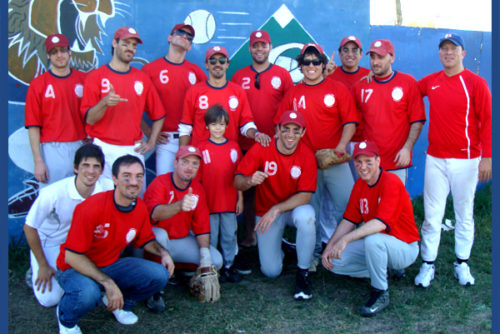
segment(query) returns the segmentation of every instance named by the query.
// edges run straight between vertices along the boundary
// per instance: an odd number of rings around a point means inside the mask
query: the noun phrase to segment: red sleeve
[[[28,89],[26,97],[25,110],[25,127],[34,126],[42,126],[41,111],[41,95],[42,93],[38,83],[39,80],[34,79],[31,83]]]
[[[394,178],[385,177],[383,181],[379,180],[381,183],[380,195],[378,205],[374,217],[382,221],[390,228],[396,224],[401,215],[402,206],[400,205],[401,201],[401,193],[404,188],[394,182],[398,182],[400,181]]]
[[[286,71],[283,76],[283,92],[285,93],[289,91],[294,85],[293,81],[292,80],[291,75]]]
[[[418,82],[420,92],[422,96],[427,96],[427,88],[429,77],[430,76],[426,76],[419,81]]]
[[[492,157],[492,99],[490,91],[486,81],[482,78],[479,78],[475,88],[473,100],[474,109],[476,113],[476,116],[480,123],[480,137],[482,153],[482,157],[488,158]]]
[[[150,217],[151,217],[153,211],[156,206],[160,204],[164,204],[168,203],[167,194],[166,190],[162,184],[161,176],[158,176],[150,183],[146,190],[144,194],[144,201],[146,205]],[[150,218],[150,222],[153,224],[159,223],[151,218]],[[171,176],[164,176],[169,177]]]
[[[242,158],[236,170],[235,174],[241,174],[247,177],[252,175],[255,171],[259,170],[260,160],[258,152],[260,144],[257,143],[252,146]],[[273,145],[272,143],[269,145]]]
[[[316,191],[317,181],[317,171],[316,160],[314,155],[310,149],[303,143],[298,143],[301,147],[302,152],[304,152],[303,158],[304,160],[304,171],[302,171],[297,187],[297,192],[312,192]]]
[[[138,230],[138,234],[132,243],[134,247],[138,248],[142,247],[147,243],[150,241],[155,239],[155,236],[152,230],[151,223],[150,225],[147,213],[148,211],[143,203],[141,203],[141,211],[144,211],[144,214],[142,215],[143,219],[140,223],[141,224]],[[136,207],[137,210],[140,207]],[[139,198],[138,201],[140,200]]]
[[[410,76],[411,80],[409,87],[409,101],[408,105],[409,117],[409,124],[421,121],[425,122],[426,118],[424,105],[423,100],[418,83],[414,78]]]
[[[101,89],[99,81],[99,77],[94,70],[86,77],[84,85],[84,90],[80,110],[84,121],[86,121],[86,115],[87,111],[96,105],[101,99]]]
[[[147,92],[145,108],[150,120],[155,121],[165,117],[165,111],[162,103],[157,92],[148,76],[144,75],[145,79],[144,80],[147,87]]]
[[[197,82],[203,82],[208,80],[208,78],[204,71],[199,67],[195,65],[192,67],[194,68],[196,73],[195,73],[198,80]]]
[[[197,85],[195,85],[190,87],[187,91],[185,96],[183,110],[180,122],[181,123],[193,126],[194,122],[194,115],[195,109],[194,111],[196,95],[195,87],[197,87]]]
[[[94,222],[99,222],[100,212],[96,212],[95,208],[88,208],[85,202],[82,202],[75,207],[69,232],[65,244],[65,248],[74,252],[82,254],[88,251],[92,245],[93,235],[95,228]]]
[[[194,234],[197,235],[210,233],[210,219],[206,196],[202,187],[199,183],[197,186],[197,192],[199,196],[199,200],[192,218],[192,229]]]
[[[360,224],[363,220],[360,210],[359,203],[360,193],[361,184],[359,179],[355,184],[353,188],[347,205],[344,214],[344,219],[348,220],[353,223]]]

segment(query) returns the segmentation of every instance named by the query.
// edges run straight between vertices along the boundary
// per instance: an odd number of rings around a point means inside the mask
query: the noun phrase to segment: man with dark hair
[[[70,62],[71,52],[67,38],[61,34],[54,34],[47,37],[45,42],[47,57],[51,66],[48,71],[32,80],[27,92],[25,110],[25,126],[28,130],[29,139],[34,161],[34,176],[40,183],[41,187],[72,175],[73,171],[72,161],[76,150],[81,146],[83,140],[86,136],[83,118],[80,113],[80,105],[83,95],[84,73],[70,68]]]
[[[360,177],[356,182],[353,189],[343,218],[327,245],[322,256],[322,263],[325,268],[337,274],[355,277],[369,277],[372,289],[370,298],[360,311],[362,316],[372,316],[389,306],[388,278],[388,269],[401,270],[411,265],[415,260],[418,254],[418,246],[419,234],[414,220],[413,209],[409,195],[400,179],[392,173],[387,172],[380,168],[380,158],[377,146],[372,142],[361,142],[356,145],[353,154],[357,171]]]
[[[81,111],[86,123],[87,134],[94,139],[94,143],[101,147],[106,157],[106,164],[103,172],[103,176],[111,179],[111,167],[116,159],[122,155],[129,154],[137,156],[144,162],[144,154],[153,149],[163,126],[165,114],[162,103],[150,79],[145,73],[129,65],[137,51],[138,44],[143,44],[136,30],[130,27],[121,27],[116,31],[112,42],[113,48],[113,56],[109,64],[103,65],[89,74],[85,83]],[[152,130],[147,142],[141,140],[143,136],[140,126],[144,110],[153,122]],[[143,186],[145,189],[145,177]]]
[[[85,144],[78,149],[74,157],[74,170],[75,176],[68,177],[41,189],[39,194],[28,213],[24,227],[24,231],[30,250],[33,290],[36,298],[41,305],[47,307],[57,305],[63,292],[56,280],[56,260],[59,253],[59,247],[65,240],[69,230],[72,216],[75,206],[93,194],[112,189],[113,185],[111,181],[100,177],[104,164],[104,155],[98,146],[91,144]]]
[[[342,83],[332,80],[325,80],[323,74],[327,61],[326,57],[321,46],[313,43],[309,43],[304,45],[297,60],[304,77],[303,81],[290,89],[280,105],[280,111],[275,118],[276,125],[281,112],[290,109],[300,111],[304,116],[308,130],[304,136],[304,143],[316,152],[322,149],[333,149],[334,154],[340,156],[346,154],[346,148],[354,133],[358,120],[352,95]],[[316,246],[311,271],[316,271],[316,266],[321,256],[322,242],[327,242],[335,230],[337,223],[341,221],[354,182],[351,172],[347,163],[341,163],[325,169],[318,168],[317,175],[317,188],[311,200],[316,214]],[[333,220],[321,220],[321,209],[325,191],[329,193],[333,206]]]
[[[138,156],[126,155],[115,160],[112,168],[115,190],[104,192],[90,197],[75,208],[71,226],[66,242],[60,246],[60,253],[57,259],[57,280],[65,292],[56,310],[60,333],[82,333],[76,323],[86,314],[98,305],[101,298],[101,290],[105,293],[102,300],[107,309],[112,312],[118,322],[127,325],[135,324],[139,319],[131,310],[137,301],[144,300],[163,289],[174,269],[174,264],[169,254],[155,239],[149,223],[148,213],[145,204],[138,196],[141,191],[144,175],[144,167]],[[161,265],[144,259],[133,257],[120,258],[121,253],[129,243],[161,257]]]
[[[252,64],[235,72],[231,80],[239,85],[246,91],[251,110],[256,124],[260,131],[271,137],[275,136],[275,131],[273,118],[277,111],[280,103],[286,92],[293,86],[293,82],[289,72],[280,66],[270,63],[269,59],[269,55],[272,49],[272,45],[270,36],[268,32],[263,30],[257,30],[250,33],[249,45],[249,49],[252,59]],[[244,193],[245,204],[244,209],[244,217],[246,232],[246,238],[241,242],[241,246],[248,247],[256,244],[256,236],[253,230],[255,225],[255,214],[253,209],[255,202],[255,188],[253,187]],[[239,143],[243,153],[246,153],[255,142],[246,137],[240,135]]]
[[[455,220],[455,247],[456,261],[454,265],[454,274],[460,285],[475,285],[475,280],[471,273],[468,263],[474,240],[474,199],[477,182],[488,182],[492,176],[492,107],[491,95],[487,82],[482,78],[464,67],[463,60],[466,54],[463,40],[458,34],[446,34],[439,42],[439,56],[444,70],[428,75],[419,81],[421,94],[427,96],[429,101],[429,144],[426,158],[423,195],[425,216],[421,231],[422,237],[421,249],[422,265],[419,273],[415,278],[415,284],[427,288],[434,277],[435,271],[434,262],[438,254],[442,221],[445,211],[447,199],[450,191],[453,197]]]
[[[142,69],[149,77],[153,83],[163,103],[166,114],[162,130],[158,138],[158,142],[156,146],[156,175],[160,175],[173,171],[175,155],[179,147],[179,138],[178,125],[181,118],[184,98],[189,87],[196,84],[207,80],[206,74],[202,71],[200,67],[192,63],[185,59],[187,52],[191,50],[195,32],[194,28],[190,25],[179,23],[173,27],[168,38],[169,46],[167,54],[165,56],[145,65]],[[151,130],[145,121],[143,124],[143,129],[148,137]]]

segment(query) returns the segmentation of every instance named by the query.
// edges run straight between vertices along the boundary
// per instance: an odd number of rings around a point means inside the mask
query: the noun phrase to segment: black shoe
[[[399,280],[405,277],[406,277],[405,269],[389,269],[389,277],[394,280]]]
[[[228,282],[232,283],[236,283],[241,281],[242,279],[240,275],[238,273],[234,268],[234,266],[233,266],[229,268],[222,267],[220,271],[220,275],[219,279],[220,283]]]
[[[159,292],[147,299],[146,304],[147,307],[151,312],[156,313],[161,313],[165,311],[165,303],[162,297],[162,292]]]
[[[304,270],[298,269],[296,275],[296,284],[294,298],[296,300],[307,300],[312,298],[312,294],[311,283],[308,270]]]
[[[232,268],[240,275],[249,275],[253,272],[252,271],[250,267],[247,262],[241,258],[242,257],[237,255],[234,260],[234,262],[231,268]]]
[[[371,294],[369,299],[365,305],[361,307],[360,311],[361,315],[365,317],[369,317],[374,315],[379,312],[388,307],[390,303],[389,294],[388,290],[381,290],[372,288]]]

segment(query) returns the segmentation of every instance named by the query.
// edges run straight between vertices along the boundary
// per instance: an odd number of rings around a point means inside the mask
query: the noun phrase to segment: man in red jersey
[[[311,284],[308,270],[313,256],[316,235],[315,230],[315,216],[313,207],[308,204],[316,188],[316,165],[313,152],[301,140],[305,133],[306,122],[300,112],[290,110],[282,113],[278,122],[277,137],[269,146],[255,145],[248,151],[239,164],[235,174],[234,183],[236,189],[244,191],[256,185],[256,201],[255,205],[257,241],[261,271],[267,277],[275,278],[281,273],[283,264],[283,254],[281,248],[281,243],[284,229],[287,224],[297,229],[296,236],[297,266],[296,283],[294,299],[299,300],[304,300],[312,298]]]
[[[267,135],[257,131],[250,108],[245,91],[238,85],[226,79],[226,72],[229,65],[229,60],[227,50],[221,46],[213,46],[206,51],[205,64],[209,73],[209,77],[208,81],[199,83],[189,88],[186,94],[182,117],[179,124],[180,146],[189,144],[196,145],[201,141],[209,138],[209,133],[205,126],[204,115],[208,108],[216,104],[220,104],[229,114],[229,123],[226,132],[226,138],[237,141],[239,133],[267,146],[271,138]]]
[[[187,52],[191,50],[195,32],[192,26],[181,23],[175,25],[168,37],[169,47],[167,54],[165,56],[145,65],[142,69],[149,77],[153,83],[163,103],[166,114],[161,134],[158,136],[159,141],[156,146],[156,174],[159,175],[173,171],[174,165],[175,155],[179,147],[178,139],[179,141],[178,125],[181,118],[183,105],[186,92],[192,85],[207,80],[206,74],[202,71],[200,67],[192,63],[185,59]],[[149,125],[143,121],[143,130],[148,137],[151,131]]]
[[[281,67],[270,63],[269,59],[269,55],[272,49],[271,39],[267,31],[257,30],[251,33],[249,44],[249,51],[252,57],[252,64],[235,72],[231,80],[239,85],[246,91],[251,110],[258,129],[272,138],[275,134],[273,118],[284,95],[293,86],[293,82],[288,71]],[[256,244],[256,236],[253,230],[255,223],[255,214],[253,209],[255,202],[255,188],[251,187],[244,195],[245,204],[244,207],[244,216],[246,231],[246,238],[241,242],[241,246],[248,247]],[[255,142],[244,136],[240,136],[239,143],[244,154]]]
[[[155,239],[149,221],[147,208],[143,201],[137,197],[141,191],[144,175],[144,166],[138,157],[129,155],[117,158],[112,167],[115,190],[100,193],[92,196],[76,206],[66,242],[62,244],[57,261],[57,280],[65,292],[56,310],[60,333],[82,333],[77,324],[80,319],[99,304],[102,290],[106,293],[102,298],[103,303],[121,324],[130,325],[137,322],[138,318],[131,310],[137,301],[146,299],[164,288],[174,269],[174,264],[169,254]],[[146,250],[161,257],[161,265],[144,259],[133,257],[120,257],[121,253],[129,243],[136,247],[142,247]]]
[[[486,183],[492,178],[492,128],[491,124],[492,114],[491,94],[487,83],[483,78],[464,68],[463,61],[465,56],[464,43],[461,37],[455,34],[447,34],[439,41],[439,56],[444,69],[420,79],[420,89],[423,95],[428,97],[430,106],[429,115],[429,130],[424,182],[424,203],[425,219],[422,225],[421,255],[423,262],[419,273],[415,279],[415,284],[424,287],[428,287],[435,274],[434,262],[437,256],[440,239],[441,223],[445,212],[446,202],[450,189],[453,199],[456,223],[455,228],[455,252],[457,260],[454,264],[455,276],[461,285],[472,285],[476,282],[467,263],[470,256],[474,238],[474,197],[478,180]]]
[[[322,263],[325,268],[337,274],[355,277],[370,277],[372,291],[369,299],[360,311],[362,316],[372,316],[389,306],[388,278],[388,269],[401,270],[411,265],[418,256],[418,245],[419,235],[414,219],[413,210],[409,194],[400,180],[396,175],[386,172],[380,167],[381,161],[377,146],[372,142],[361,142],[356,145],[353,154],[357,171],[360,177],[355,184],[342,220],[327,245],[322,256]]]
[[[337,155],[345,154],[347,146],[355,130],[358,119],[352,95],[343,83],[332,80],[325,80],[323,74],[327,61],[321,46],[313,43],[309,43],[304,45],[297,60],[304,76],[303,82],[291,88],[285,96],[280,106],[280,111],[291,109],[300,111],[304,116],[308,131],[304,134],[304,143],[315,152],[322,149],[333,149]],[[313,196],[311,201],[316,213],[316,229],[315,264],[321,258],[322,242],[327,242],[333,233],[338,222],[340,222],[354,182],[348,163],[341,163],[325,169],[317,169],[317,189]],[[320,209],[324,200],[324,192],[328,192],[333,203],[333,219],[322,219]],[[314,264],[310,269],[315,270]]]
[[[114,161],[122,155],[129,154],[137,156],[144,162],[144,154],[153,149],[163,125],[165,114],[162,103],[151,81],[145,73],[129,65],[137,51],[137,45],[142,42],[136,30],[131,27],[121,27],[116,31],[112,42],[113,50],[113,57],[109,64],[103,65],[89,74],[85,82],[81,111],[86,123],[87,134],[94,139],[94,143],[102,148],[105,155],[106,160],[103,176],[111,179],[111,167]],[[152,130],[147,142],[142,141],[143,134],[140,127],[143,113],[145,110],[149,117],[153,121]],[[146,182],[144,177],[144,190]]]
[[[362,111],[363,137],[367,140],[373,141],[380,150],[381,165],[384,170],[390,171],[398,175],[404,184],[406,184],[408,169],[412,163],[412,150],[415,143],[418,138],[426,119],[423,101],[419,91],[418,84],[412,76],[404,73],[392,70],[392,65],[395,59],[394,47],[389,40],[381,39],[373,42],[369,50],[371,68],[374,74],[373,79],[369,83],[364,80],[357,83],[352,87],[358,110]]]
[[[45,42],[47,57],[51,66],[49,70],[31,81],[27,94],[25,109],[25,126],[28,130],[30,145],[32,150],[34,163],[34,176],[40,182],[40,186],[47,185],[69,176],[73,175],[72,161],[76,151],[82,145],[82,139],[86,138],[83,118],[80,114],[80,105],[83,94],[84,73],[70,68],[70,60],[71,52],[67,38],[61,34],[54,34],[47,37]]]

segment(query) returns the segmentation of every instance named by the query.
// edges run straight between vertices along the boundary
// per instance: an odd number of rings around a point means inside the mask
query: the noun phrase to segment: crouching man
[[[141,191],[144,177],[144,167],[140,159],[131,155],[126,155],[119,158],[113,163],[112,172],[115,190],[100,193],[90,197],[75,208],[71,225],[66,242],[62,244],[57,262],[57,278],[60,285],[65,292],[56,311],[60,333],[82,333],[77,323],[87,313],[98,305],[102,290],[105,294],[102,298],[103,302],[121,324],[130,325],[137,322],[138,318],[131,310],[137,301],[144,300],[163,289],[174,269],[174,264],[168,252],[156,241],[150,225],[148,212],[145,204],[138,196]],[[161,257],[161,265],[144,259],[132,257],[120,258],[120,254],[128,244],[145,249],[150,252]]]
[[[381,169],[378,149],[373,142],[361,142],[355,146],[353,154],[356,169],[360,177],[356,182],[354,186],[342,220],[327,245],[322,255],[322,263],[325,268],[337,274],[363,278],[370,278],[372,290],[369,300],[360,310],[362,316],[372,316],[386,308],[389,304],[388,281],[388,269],[401,270],[409,266],[415,261],[418,254],[418,247],[419,235],[414,219],[413,210],[409,195],[400,179],[395,175]]]

